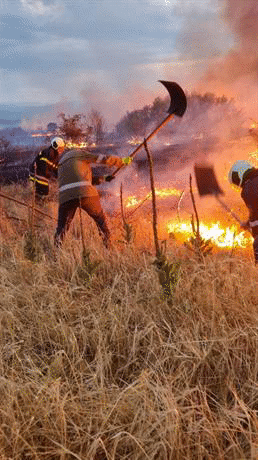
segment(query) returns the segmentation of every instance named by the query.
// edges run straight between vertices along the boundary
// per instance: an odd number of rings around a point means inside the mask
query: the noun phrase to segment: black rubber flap
[[[194,167],[195,175],[198,191],[200,196],[209,195],[224,195],[223,191],[220,187],[217,181],[213,167],[214,166],[197,165],[197,163]]]

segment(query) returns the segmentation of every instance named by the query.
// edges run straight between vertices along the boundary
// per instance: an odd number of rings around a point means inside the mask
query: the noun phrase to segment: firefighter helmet
[[[64,141],[63,139],[59,137],[54,137],[56,138],[53,138],[51,142],[51,146],[56,150],[60,147],[64,147],[65,145]]]
[[[244,174],[249,170],[253,169],[254,167],[252,164],[247,161],[242,160],[238,160],[240,161],[235,162],[230,169],[228,176],[229,181],[230,183],[238,186],[241,187],[243,180]]]

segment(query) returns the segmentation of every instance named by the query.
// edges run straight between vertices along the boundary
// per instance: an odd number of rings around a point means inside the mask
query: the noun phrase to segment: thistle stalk
[[[161,254],[158,241],[157,222],[157,221],[156,198],[153,171],[153,162],[152,157],[147,146],[147,142],[145,138],[144,141],[144,147],[147,154],[149,164],[150,178],[151,189],[152,197],[152,201],[153,221],[153,230],[155,247],[156,251],[156,255],[157,259],[160,258]]]

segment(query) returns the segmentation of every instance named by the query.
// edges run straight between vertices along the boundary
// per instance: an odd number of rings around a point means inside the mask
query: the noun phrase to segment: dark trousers
[[[76,212],[77,208],[81,205],[81,209],[83,209],[89,216],[93,218],[97,225],[99,232],[103,239],[104,244],[107,246],[110,238],[110,231],[108,227],[107,221],[101,205],[99,196],[94,196],[90,197],[83,197],[79,200],[80,199],[73,199],[60,205],[58,212],[58,223],[55,235],[55,245],[60,247],[66,232],[68,230]]]

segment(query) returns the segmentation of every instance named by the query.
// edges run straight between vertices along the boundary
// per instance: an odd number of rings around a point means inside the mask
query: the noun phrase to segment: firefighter
[[[89,153],[86,148],[74,149],[68,151],[63,154],[59,161],[58,175],[59,193],[59,199],[58,222],[54,238],[56,247],[61,247],[64,236],[70,225],[77,209],[80,206],[96,223],[100,234],[106,247],[109,247],[110,241],[110,232],[105,214],[102,208],[98,192],[94,185],[97,185],[104,181],[110,182],[114,176],[104,176],[101,178],[92,179],[92,170],[90,165],[94,163],[101,165],[120,167],[125,164],[130,164],[133,158],[129,157],[121,158],[117,156],[109,156]]]
[[[30,174],[28,179],[35,183],[35,197],[37,202],[41,202],[43,197],[49,195],[49,179],[53,177],[57,178],[58,165],[59,157],[63,153],[65,145],[64,140],[59,137],[53,138],[49,147],[41,151],[36,157],[30,167]]]
[[[231,168],[229,172],[228,178],[230,183],[235,185],[241,188],[241,197],[245,203],[249,211],[249,219],[241,224],[242,228],[250,230],[254,239],[253,242],[253,248],[254,252],[255,264],[258,264],[258,169],[248,162],[240,160],[234,163]]]

